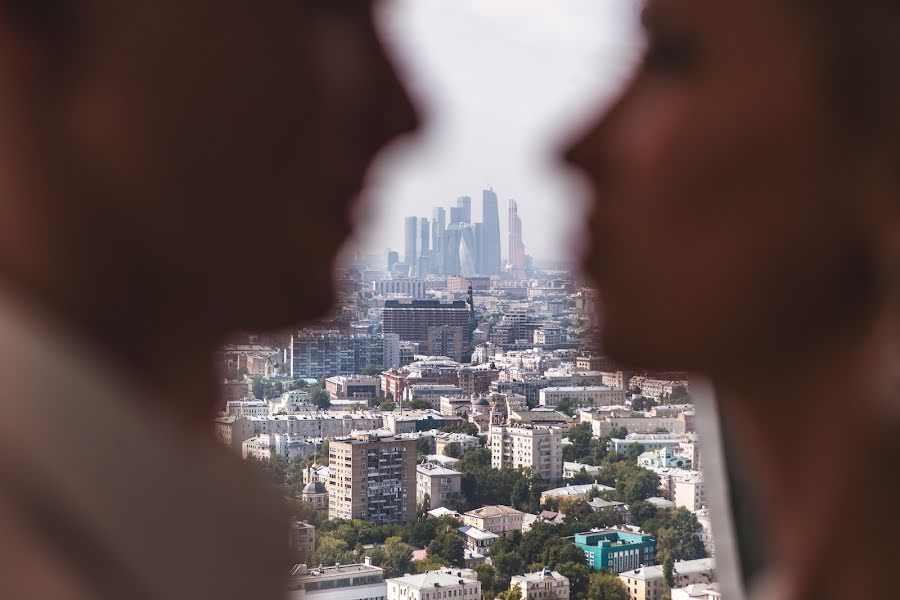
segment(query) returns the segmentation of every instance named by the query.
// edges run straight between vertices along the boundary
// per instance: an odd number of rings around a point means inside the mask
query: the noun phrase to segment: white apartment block
[[[506,467],[513,468],[529,468],[547,482],[553,483],[562,477],[562,436],[559,428],[543,427],[533,427],[510,425],[490,426],[490,434],[492,457],[492,467],[499,469]]]
[[[673,481],[673,499],[677,507],[683,507],[692,512],[700,510],[706,507],[707,503],[705,488],[702,475],[698,472],[694,472],[687,476]]]
[[[570,399],[579,406],[601,406],[620,405],[625,403],[626,393],[624,389],[616,389],[603,386],[586,386],[582,387],[548,387],[539,391],[539,402],[540,406],[555,407],[564,399]]]
[[[462,473],[433,463],[425,463],[416,466],[416,504],[421,505],[427,493],[429,500],[429,510],[445,506],[452,496],[461,492]]]
[[[521,595],[521,600],[568,600],[570,596],[570,583],[568,578],[555,571],[546,568],[541,571],[522,575],[516,575],[511,578],[510,589],[519,588]]]
[[[660,600],[667,590],[664,579],[663,566],[657,565],[623,572],[619,574],[620,580],[625,584],[628,591],[630,600]],[[698,583],[709,583],[714,575],[715,561],[711,558],[675,562],[673,572],[676,588]]]
[[[344,437],[348,436],[355,430],[372,430],[380,428],[383,422],[380,414],[365,412],[350,413],[345,411],[321,411],[302,414],[253,417],[248,418],[252,428],[252,435],[257,436],[267,434],[286,434],[302,437],[325,438]],[[226,427],[222,418],[216,421]]]
[[[370,565],[368,559],[366,564],[339,565],[310,569],[304,564],[296,565],[288,578],[287,600],[387,600],[387,588],[382,569]]]
[[[411,575],[387,580],[387,600],[481,600],[481,586],[474,571],[466,569],[446,568],[417,575]]]

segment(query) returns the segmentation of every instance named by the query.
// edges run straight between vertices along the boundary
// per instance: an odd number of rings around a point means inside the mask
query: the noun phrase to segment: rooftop
[[[711,558],[700,559],[684,561],[676,561],[674,564],[674,573],[679,574],[691,574],[711,572],[715,569],[715,559]],[[643,580],[663,579],[663,565],[656,565],[637,569],[620,573],[621,577]]]
[[[587,494],[594,488],[601,492],[606,491],[614,491],[615,488],[596,483],[591,484],[575,485],[567,485],[567,486],[544,491],[541,495],[549,497],[563,497]]]
[[[466,512],[465,515],[480,518],[502,516],[507,516],[524,515],[524,513],[506,505],[496,505],[494,506],[486,506]]]
[[[460,533],[468,537],[478,540],[485,540],[496,539],[500,536],[491,532],[485,531],[472,526],[463,526],[456,528]]]
[[[409,575],[402,577],[387,580],[414,589],[426,589],[446,587],[477,583],[474,573],[465,569],[443,569],[436,571],[431,571],[423,574]]]
[[[366,564],[355,564],[343,565],[337,564],[333,566],[320,566],[316,568],[310,569],[304,564],[297,565],[293,567],[290,573],[290,577],[295,580],[301,579],[332,576],[337,575],[368,573],[372,574],[384,572],[381,568]]]
[[[552,579],[560,581],[565,579],[568,583],[568,578],[567,578],[556,571],[552,571],[546,567],[541,571],[513,576],[512,578],[512,582],[520,581],[537,582],[541,582],[547,579]]]

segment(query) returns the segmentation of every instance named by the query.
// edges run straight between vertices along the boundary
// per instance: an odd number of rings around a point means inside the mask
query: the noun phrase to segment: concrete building
[[[681,387],[688,390],[688,381],[676,381],[647,378],[639,379],[641,394],[642,396],[658,400],[671,395],[676,388]]]
[[[564,509],[565,505],[578,501],[587,501],[592,491],[601,492],[611,492],[616,490],[614,488],[597,483],[592,484],[574,485],[568,485],[564,487],[547,490],[541,493],[540,501],[542,505],[551,499],[555,499],[559,504],[560,509]]]
[[[466,331],[466,336],[463,341],[466,348],[469,344],[468,334],[469,318],[469,307],[465,301],[457,301],[446,303],[434,300],[414,300],[410,302],[402,302],[395,300],[387,300],[382,311],[382,328],[384,333],[397,333],[402,341],[417,342],[427,352],[431,352],[428,348],[429,339],[428,332],[430,327],[463,327]]]
[[[568,600],[570,593],[570,583],[568,578],[555,571],[545,567],[542,571],[511,577],[510,589],[518,588],[521,593],[521,600]]]
[[[626,454],[629,446],[636,444],[642,445],[645,451],[652,451],[667,448],[676,451],[680,446],[683,439],[666,434],[636,434],[630,433],[623,439],[614,438],[610,440],[610,445],[609,449],[618,453]]]
[[[674,490],[673,497],[676,506],[685,508],[693,513],[707,507],[707,501],[703,477],[698,471],[684,478],[676,479],[673,483]]]
[[[490,554],[491,548],[499,537],[498,535],[492,532],[485,531],[479,528],[468,525],[464,525],[458,528],[459,533],[463,536],[466,549],[473,553],[479,554],[483,556]]]
[[[269,414],[269,405],[266,401],[258,400],[236,400],[226,402],[226,415],[238,417],[265,416]]]
[[[550,345],[558,345],[562,342],[563,329],[559,327],[544,326],[539,329],[535,330],[533,339],[535,344],[539,346]]]
[[[483,507],[469,511],[463,514],[463,522],[467,525],[499,535],[512,531],[522,531],[524,513],[508,506],[497,505]]]
[[[446,455],[445,450],[450,444],[457,444],[463,453],[468,450],[478,448],[482,445],[479,437],[460,433],[454,433],[438,432],[435,436],[435,453],[439,455]]]
[[[315,551],[316,539],[316,530],[314,526],[304,521],[293,521],[290,527],[290,547],[292,551],[292,559],[299,563],[306,563],[309,558]]]
[[[445,568],[439,570],[396,578],[387,580],[387,600],[441,600],[451,598],[457,600],[481,600],[481,585],[474,572],[467,569],[453,568]]]
[[[533,427],[522,425],[496,425],[490,427],[490,436],[492,456],[492,466],[497,469],[506,468],[528,468],[547,482],[553,483],[562,477],[562,436],[560,430],[556,428]]]
[[[482,207],[483,232],[482,275],[499,275],[502,271],[501,244],[499,215],[497,194],[492,190],[483,190]]]
[[[250,438],[242,443],[242,459],[268,460],[274,456],[281,456],[286,462],[298,457],[302,458],[313,454],[320,445],[304,437],[292,436],[288,434],[263,434],[263,435]]]
[[[408,386],[404,389],[403,400],[408,402],[414,399],[420,399],[429,401],[435,410],[440,410],[442,396],[460,396],[464,393],[458,386],[451,384],[416,384]]]
[[[416,476],[416,439],[383,438],[363,433],[350,441],[332,441],[329,446],[329,519],[360,519],[376,523],[406,523],[416,520],[415,486]]]
[[[490,277],[484,276],[462,277],[464,276],[450,276],[447,280],[447,290],[453,292],[467,292],[470,287],[475,291],[489,291],[491,288],[491,281]]]
[[[384,296],[391,296],[393,295],[409,297],[413,299],[421,299],[425,298],[427,289],[425,281],[419,278],[398,278],[396,279],[387,279],[373,282],[373,290],[377,295]]]
[[[383,576],[383,570],[370,564],[339,565],[310,569],[304,564],[298,564],[292,571],[288,579],[286,600],[387,600],[387,586]]]
[[[624,404],[626,397],[626,392],[621,389],[615,389],[602,386],[586,386],[584,387],[547,387],[539,391],[539,405],[549,407],[555,407],[564,399],[571,400],[579,406],[592,407],[619,405]]]
[[[590,476],[594,476],[598,474],[602,467],[584,464],[576,462],[569,462],[567,461],[563,463],[563,479],[571,479],[583,472]]]
[[[608,570],[614,573],[619,573],[655,563],[656,541],[652,536],[638,533],[625,529],[605,529],[576,534],[574,540],[575,545],[585,553],[587,565],[593,570]]]
[[[433,463],[417,464],[416,471],[416,504],[421,505],[427,493],[429,500],[428,510],[432,510],[446,505],[450,498],[460,493],[462,473]]]
[[[371,376],[359,375],[341,375],[332,377],[325,378],[325,389],[329,394],[333,400],[357,400],[362,404],[367,405],[369,400],[380,396],[380,378]]]
[[[516,280],[522,280],[526,278],[526,253],[524,244],[522,238],[522,221],[518,214],[518,208],[516,200],[510,199],[508,206],[508,248],[509,274],[511,279]]]
[[[217,418],[214,425],[215,437],[223,444],[234,452],[239,454],[242,453],[242,445],[244,441],[253,437],[256,433],[253,423],[249,418],[231,416]]]
[[[655,566],[641,566],[635,569],[619,572],[619,577],[628,589],[630,600],[659,600],[667,590],[665,585],[663,568],[660,564]],[[713,558],[685,561],[676,561],[674,565],[673,574],[677,588],[693,584],[704,583],[710,583],[714,572],[715,562]]]
[[[593,436],[600,437],[608,436],[613,429],[624,428],[630,433],[641,434],[650,434],[665,433],[675,435],[682,435],[686,433],[686,424],[683,418],[677,417],[645,417],[641,414],[624,416],[619,415],[613,416],[603,416],[599,414],[592,414],[591,423]]]

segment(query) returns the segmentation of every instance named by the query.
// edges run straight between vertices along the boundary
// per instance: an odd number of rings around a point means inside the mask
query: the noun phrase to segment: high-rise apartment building
[[[405,218],[404,259],[404,263],[410,268],[415,268],[418,256],[417,251],[417,238],[419,234],[419,219],[415,216],[410,216]]]
[[[465,328],[464,346],[468,348],[470,341],[468,333],[469,319],[469,305],[463,301],[444,303],[434,300],[415,300],[411,302],[403,302],[395,300],[387,300],[384,305],[382,312],[382,329],[385,334],[392,333],[399,334],[401,340],[420,343],[421,348],[428,348],[430,328],[452,327],[460,327]]]
[[[521,219],[518,214],[517,202],[511,198],[509,201],[509,229],[508,248],[509,270],[510,277],[515,280],[521,280],[526,278],[526,263],[525,248],[522,238],[522,224]]]
[[[359,519],[379,524],[392,523],[408,523],[416,520],[416,462],[417,458],[416,439],[384,438],[368,434],[362,434],[349,441],[332,441],[329,446],[329,519]]]
[[[490,428],[492,467],[499,469],[506,467],[515,468],[529,468],[547,482],[555,482],[562,477],[563,462],[562,449],[562,436],[559,429],[546,427],[533,427],[521,425],[497,425]]]
[[[321,379],[338,375],[351,375],[363,372],[369,365],[384,369],[384,338],[380,335],[350,335],[333,332],[304,331],[292,336],[289,349],[290,370],[292,379],[311,378]]]
[[[502,270],[500,230],[497,194],[492,190],[483,190],[483,259],[484,275],[493,275],[500,274]]]

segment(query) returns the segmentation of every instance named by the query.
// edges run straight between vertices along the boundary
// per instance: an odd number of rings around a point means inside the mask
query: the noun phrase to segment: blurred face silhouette
[[[852,199],[858,182],[849,141],[828,95],[827,70],[818,35],[793,3],[777,0],[721,3],[715,0],[650,0],[643,15],[648,36],[646,56],[626,91],[605,117],[570,150],[568,157],[586,171],[597,194],[589,231],[593,237],[586,266],[600,287],[604,302],[604,344],[620,360],[648,366],[669,366],[717,373],[738,372],[748,363],[793,359],[795,351],[825,345],[870,310],[872,250],[863,215]]]
[[[53,117],[62,121],[51,144],[66,175],[60,180],[60,198],[79,198],[72,225],[89,227],[97,237],[97,261],[114,261],[117,253],[135,261],[122,275],[157,279],[202,319],[224,320],[237,326],[277,326],[308,318],[326,309],[332,300],[331,267],[337,251],[350,233],[350,205],[363,183],[363,175],[375,152],[393,137],[415,127],[415,116],[377,38],[372,21],[373,2],[366,0],[132,0],[59,1],[67,7],[60,37],[65,40],[66,72],[54,84],[59,86]]]

